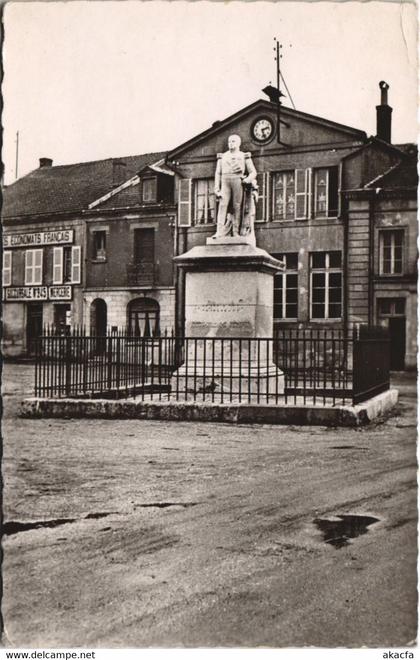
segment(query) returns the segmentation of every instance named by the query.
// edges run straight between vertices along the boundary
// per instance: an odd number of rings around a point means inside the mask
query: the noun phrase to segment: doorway
[[[405,366],[406,336],[406,321],[405,317],[397,317],[393,318],[389,318],[390,346],[390,370],[404,370]]]
[[[67,330],[70,326],[69,320],[70,316],[71,308],[70,304],[55,304],[54,307],[54,323],[55,329],[58,334],[62,335],[66,334]]]
[[[390,369],[396,371],[405,370],[406,334],[405,298],[385,298],[383,299],[378,299],[378,315],[381,325],[388,326],[389,330],[390,344]]]
[[[39,303],[31,303],[27,305],[27,315],[26,338],[27,354],[32,355],[35,353],[37,340],[42,334],[43,324],[43,305]]]

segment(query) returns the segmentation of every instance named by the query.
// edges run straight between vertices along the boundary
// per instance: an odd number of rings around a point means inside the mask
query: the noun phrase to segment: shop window
[[[274,276],[274,309],[273,311],[274,321],[287,320],[296,320],[298,316],[298,253],[290,253],[288,254],[273,254],[273,256],[280,261],[285,261],[286,267],[285,271]]]
[[[54,324],[57,334],[65,334],[67,330],[71,324],[71,304],[54,304]]]
[[[142,181],[142,202],[147,203],[156,202],[157,196],[157,183],[156,176],[152,178],[144,178]]]
[[[311,254],[311,319],[337,319],[341,318],[342,310],[342,277],[341,252],[335,251],[331,252],[315,252]]]
[[[32,250],[25,250],[25,285],[42,285],[43,265],[43,249],[34,249]]]
[[[80,283],[81,279],[81,250],[80,246],[68,246],[64,247],[55,247],[53,251],[53,284],[72,283]]]
[[[399,275],[403,273],[403,244],[404,234],[403,230],[387,230],[379,232],[380,260],[380,275]]]
[[[195,181],[194,196],[194,210],[195,208],[194,216],[195,224],[210,224],[215,222],[215,206],[214,183],[214,179],[199,179]]]
[[[92,236],[93,250],[92,254],[92,258],[97,261],[106,261],[106,231],[102,230],[96,230],[98,231],[93,231]]]
[[[12,283],[12,251],[4,251],[3,254],[3,272],[2,281],[3,287],[10,286]]]
[[[313,169],[309,168],[273,173],[271,190],[272,198],[272,220],[292,220],[307,219],[311,217],[332,217],[338,215],[338,171],[337,167]]]

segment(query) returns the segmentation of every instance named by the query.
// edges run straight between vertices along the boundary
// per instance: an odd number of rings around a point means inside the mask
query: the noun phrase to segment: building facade
[[[173,266],[173,257],[201,244],[216,231],[217,202],[213,191],[217,153],[226,151],[229,134],[240,135],[242,151],[250,151],[258,174],[259,194],[255,227],[257,245],[286,263],[286,270],[274,278],[274,327],[350,328],[354,323],[387,324],[394,334],[393,351],[405,354],[392,364],[409,368],[416,362],[416,198],[417,176],[413,169],[415,156],[407,145],[391,145],[391,109],[388,104],[386,83],[381,82],[381,99],[377,109],[377,135],[370,138],[362,131],[282,106],[279,114],[275,95],[267,88],[268,100],[258,100],[169,152],[69,166],[41,168],[6,189],[3,217],[6,241],[9,233],[43,231],[60,227],[73,232],[71,267],[68,248],[52,244],[43,262],[43,286],[54,286],[54,279],[81,278],[65,284],[72,287],[72,301],[44,300],[42,321],[54,322],[65,313],[68,321],[82,323],[92,332],[101,333],[108,327],[128,327],[130,332],[147,335],[174,328],[178,334],[184,331],[184,276]],[[4,348],[9,351],[9,332],[22,338],[15,346],[27,351],[29,337],[33,331],[32,301],[11,300],[15,285],[25,285],[12,258],[16,248],[8,249],[6,243],[4,264],[5,310]],[[41,213],[36,211],[31,191],[24,197],[29,179],[43,179],[47,171],[61,170],[61,175],[47,177],[45,186],[50,188]],[[66,221],[51,209],[52,198],[65,200]],[[10,216],[8,209],[19,199],[21,215]],[[406,179],[410,170],[410,185],[397,185],[397,177]],[[23,224],[30,208],[32,224]],[[41,257],[28,256],[28,275],[32,261]]]
[[[397,370],[416,367],[417,357],[417,265],[418,261],[417,238],[417,149],[408,144],[406,159],[364,186],[347,192],[349,240],[348,244],[349,322],[381,325],[389,328],[391,347],[391,368]]]
[[[176,214],[173,199],[173,175],[163,163],[161,152],[132,157],[54,167],[50,159],[40,159],[40,167],[5,189],[2,213],[3,227],[3,351],[7,357],[33,354],[36,339],[45,324],[54,325],[61,333],[67,326],[83,325],[87,332],[101,333],[112,327],[131,327],[136,332],[157,332],[162,327],[172,327],[175,314],[175,293],[172,256],[174,247],[173,237]]]

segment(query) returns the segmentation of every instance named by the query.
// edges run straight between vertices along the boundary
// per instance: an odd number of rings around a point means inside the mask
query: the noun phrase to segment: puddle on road
[[[59,519],[43,521],[27,522],[11,521],[7,522],[2,525],[2,535],[4,536],[17,534],[17,533],[34,529],[41,528],[52,528],[69,523],[73,523],[77,520],[73,518],[69,518],[67,519]]]
[[[363,447],[347,445],[342,445],[338,446],[332,446],[331,449],[338,450],[351,450],[366,451],[370,450],[366,447]]]
[[[116,513],[117,512],[102,512],[98,513],[91,513],[86,515],[84,519],[98,519],[103,518]]]
[[[2,524],[2,536],[10,536],[22,532],[40,528],[54,528],[65,524],[77,522],[78,520],[99,519],[112,515],[114,512],[103,512],[99,513],[90,513],[81,519],[73,518],[54,519],[50,520],[26,522],[16,521],[9,521]]]
[[[372,516],[352,515],[337,515],[334,520],[328,519],[314,519],[314,523],[323,534],[324,538],[324,542],[329,544],[338,549],[350,544],[350,539],[355,538],[368,532],[368,527],[380,520]]]
[[[152,507],[161,508],[175,507],[179,506],[184,508],[193,507],[199,504],[199,502],[154,502],[156,503],[134,504],[135,508],[154,508]]]

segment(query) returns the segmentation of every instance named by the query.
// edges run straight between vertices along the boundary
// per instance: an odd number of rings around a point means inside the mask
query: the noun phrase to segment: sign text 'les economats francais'
[[[30,233],[3,234],[3,249],[25,247],[34,247],[47,245],[64,244],[73,242],[73,230],[53,230],[49,231],[46,231]]]

